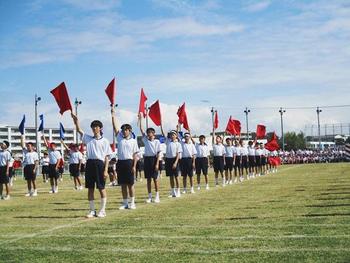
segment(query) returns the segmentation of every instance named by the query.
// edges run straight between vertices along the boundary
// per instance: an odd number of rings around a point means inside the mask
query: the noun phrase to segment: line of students
[[[185,133],[182,139],[179,135],[180,125],[175,130],[171,130],[166,136],[165,167],[166,176],[170,178],[170,197],[181,197],[179,177],[180,173],[183,178],[183,194],[187,193],[187,181],[189,177],[189,192],[194,194],[194,170],[197,177],[197,190],[201,190],[201,175],[205,176],[205,190],[209,189],[208,177],[209,159],[210,151],[203,134],[199,138],[199,143],[196,143],[189,132]],[[86,145],[87,160],[85,170],[85,186],[88,190],[89,212],[87,218],[106,216],[107,194],[105,188],[105,183],[108,176],[109,163],[112,152],[108,140],[102,136],[103,124],[97,120],[93,121],[90,125],[93,135],[86,134],[81,128],[77,115],[70,113],[77,131],[81,135],[82,143]],[[221,136],[216,136],[213,148],[213,165],[215,177],[215,185],[218,186],[219,174],[221,175],[222,185],[231,184],[242,180],[245,171],[248,179],[252,177],[266,173],[267,151],[256,142],[250,142],[248,147],[243,146],[243,140],[235,141],[234,146],[232,138],[227,138],[224,146]],[[118,161],[116,167],[118,178],[118,183],[121,187],[122,197],[122,206],[118,209],[136,209],[134,184],[139,151],[137,141],[133,138],[131,125],[125,124],[118,128],[115,108],[111,107],[112,126],[115,132],[118,144]],[[140,129],[145,147],[144,158],[144,173],[147,180],[147,188],[148,194],[147,203],[160,203],[159,188],[159,171],[161,160],[161,154],[160,141],[155,138],[155,132],[154,128],[148,128],[144,132],[142,115],[139,115],[138,125]],[[35,180],[36,171],[39,165],[38,160],[38,155],[35,151],[32,143],[25,144],[23,135],[21,141],[24,154],[24,176],[28,183],[28,191],[27,196],[37,196]],[[58,193],[59,164],[62,158],[54,143],[49,143],[43,134],[43,139],[48,150],[48,173],[51,185],[51,193]],[[70,148],[62,141],[63,145],[69,152],[70,174],[74,177],[75,189],[83,189],[79,176],[83,159],[77,145]],[[7,162],[6,145],[3,144],[0,153],[0,174],[7,172]],[[101,201],[100,209],[98,214],[95,209],[94,194],[95,187],[99,190]],[[155,189],[155,198],[152,194],[152,181]],[[161,125],[161,132],[165,138],[165,133]],[[8,197],[10,191],[6,188]],[[235,178],[233,182],[233,170]]]

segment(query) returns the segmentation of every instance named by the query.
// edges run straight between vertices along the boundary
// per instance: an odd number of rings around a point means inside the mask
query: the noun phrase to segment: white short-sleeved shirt
[[[77,151],[78,152],[72,151],[70,151],[69,160],[69,164],[78,164],[82,161],[83,157],[81,152]]]
[[[138,153],[139,152],[139,148],[136,140],[129,136],[129,138],[124,138],[121,133],[118,133],[117,137],[118,147],[117,146],[118,154],[118,160],[129,160],[134,158],[134,154]]]
[[[269,156],[270,155],[270,151],[264,148],[263,151],[263,155],[265,156]]]
[[[152,141],[147,138],[147,136],[143,136],[142,139],[144,143],[145,147],[144,154],[144,156],[156,156],[160,151],[161,153],[160,143],[161,142],[157,139],[152,140]]]
[[[225,146],[222,144],[214,144],[213,147],[213,155],[216,156],[224,156],[225,154]]]
[[[57,150],[53,150],[49,149],[48,152],[49,160],[49,164],[57,164],[58,160],[62,158],[61,153]]]
[[[7,150],[0,150],[0,166],[6,166],[7,164],[11,159],[11,155],[9,151]]]
[[[187,158],[191,157],[192,159],[193,155],[197,155],[197,151],[195,145],[192,143],[187,143],[183,142],[181,143],[182,149],[182,158]]]
[[[225,148],[225,157],[233,157],[234,153],[234,151],[233,146],[230,146],[226,145]]]
[[[88,135],[84,133],[82,137],[82,141],[86,146],[87,155],[87,159],[104,161],[106,156],[112,155],[112,151],[109,142],[106,138],[102,137],[98,138],[98,139],[92,136]]]
[[[30,152],[28,150],[24,149],[23,150],[23,154],[24,158],[23,163],[24,166],[28,165],[32,165],[36,163],[35,162],[39,160],[39,158],[38,153],[34,151]]]
[[[259,148],[257,150],[256,148],[255,154],[256,156],[260,156],[263,155],[263,150]]]
[[[235,155],[237,155],[237,147],[236,146],[232,146],[234,156]]]
[[[251,156],[255,156],[255,149],[252,145],[252,147],[249,146],[247,147],[248,151],[248,155]]]
[[[49,159],[47,156],[46,158],[42,158],[41,163],[42,166],[48,166],[49,164]]]
[[[197,155],[198,158],[208,157],[210,154],[209,148],[207,144],[201,144],[197,143],[196,145]]]
[[[243,146],[242,148],[241,146],[241,156],[248,156],[249,152],[248,151],[248,147]]]
[[[177,141],[172,141],[169,139],[167,139],[166,142],[166,155],[165,153],[166,158],[176,158],[176,156],[179,152],[180,155],[182,153],[182,149],[181,144]]]
[[[13,167],[14,162],[14,158],[12,156],[9,162],[9,167]]]

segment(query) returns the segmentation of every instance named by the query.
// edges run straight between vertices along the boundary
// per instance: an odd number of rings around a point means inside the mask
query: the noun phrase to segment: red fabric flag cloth
[[[257,126],[256,134],[256,138],[259,139],[263,139],[266,135],[266,126],[259,124]]]
[[[115,87],[115,78],[113,78],[111,82],[110,82],[105,90],[105,92],[107,95],[109,99],[111,104],[114,105],[115,103],[116,88]]]
[[[214,129],[217,129],[219,124],[218,115],[217,111],[215,111],[214,122]]]
[[[241,133],[241,125],[240,121],[236,120],[234,120],[232,119],[231,121],[233,124],[235,130],[235,134],[233,135],[240,135]]]
[[[178,122],[181,124],[183,124],[183,127],[187,130],[189,130],[188,119],[187,121],[187,116],[185,108],[185,103],[183,103],[183,105],[179,108],[177,112],[178,118]]]
[[[64,82],[61,83],[61,84],[52,90],[50,91],[53,95],[60,109],[60,114],[62,115],[65,111],[70,110],[72,111],[72,108],[70,100],[68,94],[66,86]]]
[[[279,150],[280,148],[280,147],[278,143],[278,138],[276,134],[274,133],[276,132],[274,132],[270,141],[269,141],[265,144],[265,148],[270,151],[272,151]]]
[[[147,113],[146,110],[145,103],[148,98],[146,96],[143,89],[142,87],[140,97],[139,110],[138,112],[143,114],[144,119],[145,118]]]
[[[226,132],[229,134],[234,135],[235,135],[236,131],[234,127],[234,125],[232,121],[231,116],[230,117],[227,124],[225,131]]]
[[[115,152],[115,144],[113,143],[111,144],[110,145],[110,146],[112,150],[112,152]]]
[[[160,126],[161,124],[161,114],[159,100],[158,100],[150,106],[149,111],[149,116],[152,121],[153,121],[156,126]]]
[[[85,149],[85,145],[82,143],[81,142],[79,149],[80,152],[83,153],[84,153]]]

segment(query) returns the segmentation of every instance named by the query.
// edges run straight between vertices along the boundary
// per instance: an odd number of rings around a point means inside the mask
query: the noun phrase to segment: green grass
[[[25,186],[24,181],[17,179],[10,201],[0,201],[1,220],[0,225],[0,262],[199,262],[350,262],[350,164],[320,164],[318,165],[282,166],[277,174],[269,175],[235,185],[204,190],[175,199],[167,197],[169,186],[168,178],[161,179],[161,204],[145,204],[146,194],[146,181],[137,184],[136,191],[137,210],[117,211],[120,204],[120,188],[108,188],[107,218],[102,219],[84,219],[87,211],[86,191],[74,191],[70,180],[66,178],[60,186],[60,192],[56,195],[48,195],[48,184],[39,183],[39,196],[35,198],[24,198]]]

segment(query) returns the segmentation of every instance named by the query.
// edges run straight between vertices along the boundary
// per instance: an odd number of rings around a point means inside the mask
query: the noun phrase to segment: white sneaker
[[[198,187],[197,185],[197,190],[200,190],[201,189],[200,184]]]
[[[146,201],[146,203],[151,203],[152,201],[151,197],[150,199],[149,197]]]
[[[237,183],[238,181],[237,176],[234,180],[234,183]]]
[[[104,211],[99,211],[99,212],[97,216],[97,217],[102,218],[106,217],[106,212]]]
[[[56,186],[54,190],[54,193],[58,193],[58,186]]]
[[[62,182],[64,180],[61,178],[59,178],[59,181]]]
[[[49,192],[49,194],[54,194],[55,192],[52,188]]]
[[[209,190],[209,185],[206,185],[206,190]]]
[[[96,211],[90,211],[86,216],[86,218],[92,218],[97,216],[96,213]]]
[[[31,196],[31,192],[27,192],[29,193],[25,194],[25,197],[30,197]]]
[[[10,199],[10,195],[7,195],[3,197],[3,200],[9,200]]]
[[[240,182],[243,182],[244,180],[245,179],[241,176],[239,179]]]
[[[187,192],[187,190],[183,190],[182,193],[182,194],[186,194]]]
[[[160,198],[158,197],[156,197],[154,201],[156,203],[160,203]]]
[[[37,190],[33,190],[35,191],[32,193],[33,198],[34,197],[38,196]]]
[[[132,210],[136,209],[136,207],[135,203],[131,203],[129,207],[129,209],[133,209]]]
[[[128,209],[128,205],[126,204],[125,206],[125,204],[121,206],[120,205],[119,210],[123,210]]]
[[[233,183],[231,179],[229,182],[229,185],[232,185]]]
[[[192,187],[190,191],[192,195],[193,194],[195,193],[195,192],[193,188]]]
[[[79,190],[83,190],[83,186],[81,185],[79,188]]]
[[[179,189],[176,194],[176,197],[181,197],[181,194],[180,189]]]

